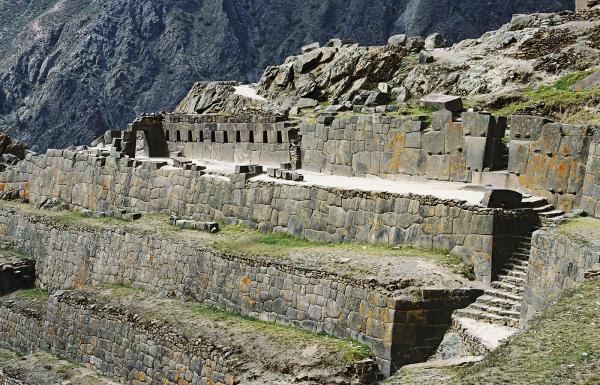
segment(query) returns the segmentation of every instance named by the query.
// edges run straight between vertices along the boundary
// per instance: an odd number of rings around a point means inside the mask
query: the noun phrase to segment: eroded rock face
[[[470,37],[475,37],[508,21],[513,13],[560,10],[573,7],[572,0],[494,0],[485,2],[405,0],[391,2],[382,0],[329,0],[308,4],[299,0],[280,2],[261,0],[249,2],[184,0],[175,2],[166,0],[109,0],[92,2],[81,0],[64,0],[59,2],[4,1],[0,5],[4,27],[0,34],[0,129],[42,150],[49,146],[58,147],[87,143],[108,129],[125,128],[126,124],[145,111],[170,111],[197,81],[220,79],[255,81],[266,66],[278,63],[304,46],[317,41],[323,43],[336,36],[366,44],[385,44],[390,34],[426,35],[438,31],[451,42]],[[304,78],[295,86],[307,93],[314,92],[313,82]],[[334,94],[345,94],[348,84],[341,84]]]

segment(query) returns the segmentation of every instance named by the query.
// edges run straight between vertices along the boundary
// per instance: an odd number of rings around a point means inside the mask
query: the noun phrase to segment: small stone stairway
[[[522,239],[518,247],[504,267],[497,280],[491,283],[491,288],[484,291],[483,295],[467,308],[454,311],[453,318],[465,318],[497,325],[507,326],[513,328],[519,328],[520,311],[526,279],[529,258],[531,237],[527,237]]]
[[[564,211],[557,209],[548,202],[547,199],[540,197],[536,197],[524,195],[522,202],[522,208],[528,208],[532,209],[543,219],[553,219],[561,217],[565,214]]]

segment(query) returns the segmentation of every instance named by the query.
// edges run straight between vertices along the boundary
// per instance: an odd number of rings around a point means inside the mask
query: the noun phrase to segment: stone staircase
[[[522,208],[530,208],[535,212],[543,219],[554,219],[562,216],[566,213],[564,211],[557,209],[548,202],[547,199],[540,197],[536,197],[524,195],[522,202]]]
[[[497,280],[491,283],[491,288],[484,291],[483,295],[467,308],[455,311],[453,315],[453,319],[465,318],[483,322],[493,324],[514,328],[518,328],[519,324],[521,305],[527,274],[531,238],[527,237],[522,239],[518,247],[506,264],[499,275]]]

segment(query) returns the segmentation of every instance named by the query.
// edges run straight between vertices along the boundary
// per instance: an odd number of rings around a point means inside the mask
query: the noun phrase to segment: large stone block
[[[474,171],[483,171],[485,166],[485,157],[487,141],[487,138],[483,137],[466,137],[466,164],[467,170]]]
[[[520,175],[525,173],[527,169],[527,163],[529,158],[530,144],[531,142],[527,141],[515,140],[511,140],[509,143],[509,155],[508,172],[515,174]]]
[[[433,108],[437,110],[447,110],[453,112],[458,112],[463,110],[462,98],[460,96],[456,96],[439,94],[431,94],[423,97],[420,101],[421,105],[425,107]]]
[[[506,118],[500,117],[496,117],[488,113],[474,112],[462,112],[464,135],[480,137],[493,137],[500,138],[504,137],[506,129]]]
[[[465,147],[465,140],[463,134],[463,124],[456,122],[448,122],[445,127],[445,153],[449,154],[456,151],[463,151]]]
[[[453,122],[453,112],[443,109],[435,112],[432,115],[432,121],[431,128],[436,131],[441,131],[445,129],[446,125]]]
[[[401,152],[399,162],[399,173],[409,175],[424,175],[426,170],[426,157],[422,150],[416,149],[411,149],[407,148]]]
[[[430,155],[440,155],[445,153],[445,132],[441,131],[424,132],[423,134],[422,147],[423,151]]]
[[[545,125],[553,121],[546,118],[533,116],[519,115],[513,115],[511,118],[511,132],[510,130],[511,140],[534,141],[539,139],[542,129]]]
[[[427,158],[426,173],[427,177],[433,179],[447,181],[450,177],[450,155],[432,155]]]

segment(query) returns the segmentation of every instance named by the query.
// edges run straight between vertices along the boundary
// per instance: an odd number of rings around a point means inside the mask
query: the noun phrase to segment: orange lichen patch
[[[29,199],[30,195],[30,184],[29,182],[25,182],[23,185],[23,188],[20,193],[20,198],[23,199]]]
[[[4,192],[6,189],[6,184],[4,183],[0,183],[0,192]]]
[[[244,277],[243,277],[241,281],[242,285],[247,286],[249,286],[251,284],[251,280],[246,276]]]
[[[390,168],[397,171],[399,169],[401,156],[402,153],[405,148],[406,140],[406,134],[396,134],[389,143],[384,146],[385,150],[394,153],[391,161]]]

